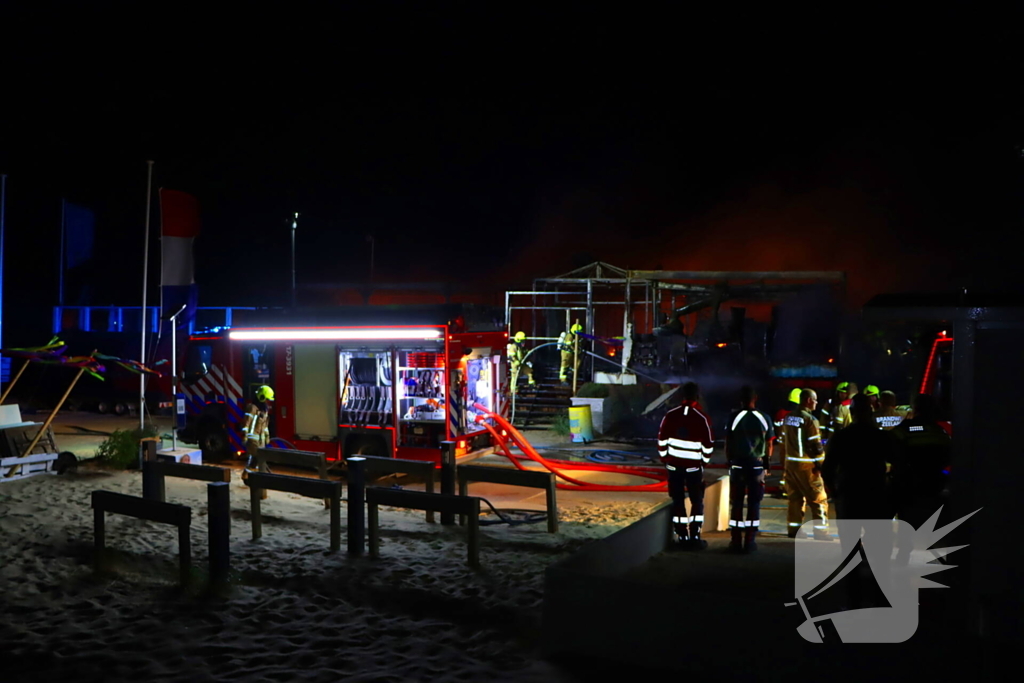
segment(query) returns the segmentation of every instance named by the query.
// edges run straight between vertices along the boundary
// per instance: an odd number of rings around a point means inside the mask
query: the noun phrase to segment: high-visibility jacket
[[[557,344],[558,351],[568,352],[573,351],[576,339],[576,334],[568,331],[563,331],[560,335]]]
[[[852,416],[850,410],[852,403],[852,399],[848,399],[835,405],[830,412],[830,419],[829,430],[832,434],[852,424]]]
[[[777,448],[781,446],[784,442],[784,422],[785,418],[791,410],[790,408],[783,408],[776,412],[774,421],[773,422]]]
[[[730,415],[726,441],[726,453],[730,465],[737,466],[764,466],[773,433],[766,416],[759,411],[743,409],[735,411]]]
[[[514,364],[518,364],[522,363],[524,356],[524,350],[522,345],[514,341],[510,341],[507,345],[506,352],[510,363]]]
[[[794,463],[800,465],[811,465],[820,464],[824,459],[824,447],[821,441],[821,434],[818,420],[800,407],[790,412],[784,420],[784,431],[785,437],[784,444],[787,463]]]
[[[246,409],[245,422],[243,426],[243,430],[246,441],[254,441],[260,447],[266,447],[270,440],[269,433],[269,411],[254,403],[250,403]]]
[[[713,450],[714,442],[709,419],[700,409],[697,402],[684,402],[682,406],[669,411],[663,419],[659,429],[658,438],[659,456],[669,470],[674,470],[681,466],[689,469],[700,467],[709,462]]]

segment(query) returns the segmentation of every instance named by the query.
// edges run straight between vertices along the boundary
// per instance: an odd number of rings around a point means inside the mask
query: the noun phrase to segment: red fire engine
[[[183,440],[201,444],[205,458],[223,457],[244,451],[241,430],[245,408],[260,385],[270,385],[276,394],[271,413],[272,445],[326,453],[331,460],[359,454],[440,462],[442,441],[456,441],[458,455],[492,446],[490,434],[475,420],[480,406],[502,415],[506,412],[506,332],[457,332],[444,325],[366,327],[272,327],[219,329],[191,336],[185,355],[185,372],[181,388],[186,404],[186,427],[179,433]]]

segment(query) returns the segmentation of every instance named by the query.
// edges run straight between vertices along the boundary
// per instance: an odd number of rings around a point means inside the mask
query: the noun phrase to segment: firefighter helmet
[[[525,332],[521,331],[518,331],[514,336],[514,340],[517,342],[521,342],[525,341],[526,337]]]
[[[879,395],[879,388],[874,385],[868,385],[865,389],[863,393],[869,397]]]
[[[256,399],[262,402],[273,401],[274,399],[274,392],[272,388],[266,385],[264,385],[259,387],[256,393]]]
[[[837,391],[842,392],[848,392],[849,388],[849,382],[845,381],[839,383],[836,388]]]
[[[801,396],[802,390],[799,388],[793,388],[788,397],[788,400],[793,403],[799,404],[801,401]]]
[[[583,328],[582,327],[579,323],[578,323],[571,325],[570,332],[574,334],[581,332]]]

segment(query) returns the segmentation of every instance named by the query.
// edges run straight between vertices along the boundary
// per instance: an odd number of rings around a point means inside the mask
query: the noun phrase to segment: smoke
[[[573,209],[572,202],[539,219],[535,236],[517,250],[513,260],[495,272],[499,280],[514,279],[528,273],[534,276],[555,275],[573,268],[572,255],[587,252],[610,264],[628,268],[709,271],[844,271],[847,275],[847,303],[856,308],[881,292],[935,288],[945,283],[949,268],[927,253],[941,246],[937,238],[921,234],[917,225],[901,225],[893,212],[883,201],[852,185],[821,188],[798,193],[784,192],[778,185],[760,184],[742,196],[675,223],[631,229],[624,220],[590,220]]]

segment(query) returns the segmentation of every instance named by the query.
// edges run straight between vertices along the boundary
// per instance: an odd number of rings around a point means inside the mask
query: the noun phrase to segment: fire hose
[[[482,414],[474,419],[491,434],[495,442],[518,470],[528,470],[519,460],[529,458],[568,483],[557,483],[557,489],[566,490],[619,492],[632,491],[643,491],[660,492],[667,491],[667,472],[663,467],[643,466],[634,466],[588,463],[561,463],[555,464],[541,456],[528,442],[508,421],[479,404],[474,404],[474,408]],[[609,485],[593,484],[566,474],[565,470],[605,472],[654,479],[654,483],[629,485]],[[510,440],[526,457],[514,456],[508,445]],[[502,429],[501,433],[485,419],[490,418]]]

